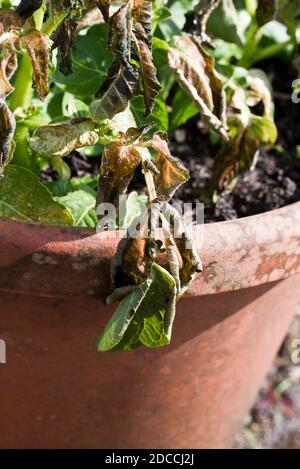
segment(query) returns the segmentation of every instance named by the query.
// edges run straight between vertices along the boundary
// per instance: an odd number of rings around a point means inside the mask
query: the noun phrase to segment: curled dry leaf
[[[98,141],[98,134],[94,129],[94,124],[90,119],[82,118],[75,118],[56,124],[52,124],[38,128],[34,134],[30,141],[30,145],[33,150],[45,157],[68,156],[74,149],[95,145]]]
[[[192,236],[183,222],[178,211],[168,203],[155,202],[154,206],[157,205],[157,209],[161,212],[165,220],[163,225],[168,234],[169,239],[174,239],[177,249],[181,257],[182,262],[181,263],[182,266],[179,271],[179,263],[178,258],[175,254],[173,241],[169,242],[169,252],[167,251],[170,268],[172,275],[176,275],[177,293],[178,297],[182,296],[194,278],[196,274],[202,271],[202,264],[193,240]],[[177,288],[179,284],[181,288]],[[177,272],[179,272],[179,279]]]
[[[117,207],[119,200],[119,195],[125,193],[132,178],[135,170],[141,161],[141,157],[135,145],[126,143],[125,135],[120,141],[111,143],[106,146],[103,153],[100,170],[100,177],[97,196],[97,205],[104,203],[113,203]]]
[[[90,108],[91,117],[96,122],[100,122],[107,119],[111,119],[118,113],[125,111],[131,99],[139,94],[138,78],[139,78],[138,70],[133,66],[129,68],[125,66],[116,59],[110,69],[106,80],[97,94],[98,99],[92,102]]]
[[[8,31],[21,29],[24,23],[24,19],[13,9],[10,9],[0,8],[0,35]]]
[[[0,46],[2,51],[0,61],[0,98],[3,98],[9,95],[14,89],[9,80],[10,80],[16,70],[18,64],[17,59],[18,34],[17,36],[14,32],[8,32],[1,35],[0,40]]]
[[[9,161],[11,159],[14,148],[13,137],[16,125],[15,120],[14,114],[10,111],[7,105],[4,100],[0,99],[0,175],[2,175],[4,167]]]
[[[231,189],[235,183],[237,176],[244,171],[254,169],[259,151],[263,145],[275,143],[277,136],[277,131],[274,122],[267,117],[253,115],[246,108],[242,113],[229,116],[228,122],[230,130],[230,141],[222,147],[216,156],[214,168],[214,175],[211,183],[210,194],[217,194],[225,190]]]
[[[152,49],[152,29],[151,24],[153,11],[152,0],[133,0],[133,17],[135,20],[134,29],[135,35],[137,39],[143,42],[147,45],[151,53]]]
[[[33,85],[36,89],[40,99],[44,101],[49,92],[49,75],[48,71],[49,61],[49,54],[50,44],[49,40],[42,32],[35,30],[29,30],[21,39],[23,43],[26,47],[29,55],[31,59],[33,70]]]
[[[228,137],[227,133],[225,107],[225,96],[223,90],[223,84],[214,67],[215,63],[213,57],[206,52],[199,42],[194,37],[184,36],[175,36],[173,39],[173,47],[170,48],[168,55],[170,67],[174,72],[179,84],[194,101],[198,108],[204,121],[209,127],[220,135],[226,141]]]
[[[189,172],[178,158],[174,157],[170,152],[166,138],[161,133],[155,133],[150,141],[145,143],[146,146],[155,150],[156,156],[155,165],[158,171],[154,176],[155,184],[158,198],[165,201],[170,200],[177,189],[185,182],[189,180]]]
[[[51,37],[53,44],[51,50],[58,48],[60,50],[61,58],[59,67],[61,72],[66,76],[72,74],[73,70],[72,65],[72,48],[74,45],[77,27],[77,23],[73,21],[69,14],[60,24],[54,32]]]
[[[134,42],[140,65],[141,80],[143,87],[143,92],[145,108],[145,117],[148,117],[151,113],[154,107],[156,99],[161,87],[157,77],[157,71],[153,61],[152,52],[152,33],[151,24],[153,11],[152,0],[133,0],[133,8],[132,12],[134,21],[133,27],[135,38]]]
[[[140,62],[141,78],[143,86],[143,92],[145,107],[145,117],[148,117],[151,113],[153,109],[155,104],[155,100],[161,88],[160,84],[157,77],[157,71],[153,63],[152,54],[146,42],[140,41],[142,40],[137,40],[137,48]]]

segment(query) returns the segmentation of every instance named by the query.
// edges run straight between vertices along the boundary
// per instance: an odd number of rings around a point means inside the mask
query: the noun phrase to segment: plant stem
[[[149,203],[150,203],[157,198],[157,194],[154,182],[153,174],[151,170],[150,168],[149,170],[147,163],[152,160],[151,159],[148,150],[144,149],[145,148],[140,148],[140,151],[142,158],[143,171],[148,192],[149,196]]]

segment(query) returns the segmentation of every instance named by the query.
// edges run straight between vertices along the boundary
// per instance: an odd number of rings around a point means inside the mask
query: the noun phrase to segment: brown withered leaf
[[[157,77],[157,71],[153,63],[152,54],[148,46],[144,41],[138,40],[137,43],[138,54],[140,60],[141,78],[143,86],[143,94],[145,106],[145,117],[148,117],[152,111],[155,104],[155,100],[161,88],[160,84]]]
[[[124,135],[120,141],[111,143],[106,146],[103,153],[100,170],[100,177],[97,196],[97,205],[104,203],[112,203],[116,205],[119,203],[118,197],[125,192],[133,176],[135,170],[141,160],[141,156],[135,146],[131,144],[127,144]]]
[[[90,108],[91,116],[95,122],[100,122],[106,119],[112,119],[117,114],[124,111],[127,107],[131,99],[139,94],[138,80],[139,76],[138,70],[134,67],[126,67],[116,59],[113,63],[109,71],[108,76],[97,94],[98,99],[92,102]]]
[[[66,76],[70,75],[73,71],[72,60],[72,49],[74,45],[76,36],[77,23],[73,21],[69,14],[60,24],[54,32],[51,37],[53,44],[51,50],[58,48],[60,52],[61,56],[59,68],[62,73]]]
[[[252,170],[256,163],[258,153],[262,145],[275,143],[277,136],[277,132],[275,124],[268,117],[252,115],[250,111],[230,116],[228,121],[230,129],[230,141],[222,147],[218,153],[215,160],[213,176],[210,188],[210,195],[217,194],[221,192],[232,188],[238,175],[247,170]]]
[[[151,24],[153,11],[152,0],[133,0],[133,8],[132,13],[135,20],[134,29],[135,35],[138,40],[140,40],[146,44],[151,52],[152,50],[152,28]]]
[[[52,124],[40,127],[35,132],[29,143],[31,148],[36,152],[45,157],[68,156],[74,149],[90,146],[97,144],[99,138],[98,134],[94,129],[94,124],[90,119],[82,118],[76,118],[56,124]]]
[[[15,29],[21,29],[24,23],[24,19],[20,17],[18,13],[14,9],[10,9],[0,8],[0,36],[4,32],[6,32]]]
[[[47,96],[49,92],[49,74],[48,70],[49,64],[49,52],[50,44],[48,38],[41,32],[34,29],[27,32],[21,39],[26,47],[32,63],[33,71],[33,85],[36,89],[39,97],[41,101],[44,101]]]
[[[111,51],[115,52],[118,61],[126,66],[130,66],[129,62],[130,60],[130,51],[131,43],[129,21],[129,8],[130,4],[128,0],[126,0],[116,13],[112,15],[109,21],[108,46]]]
[[[152,148],[157,153],[156,158],[155,165],[159,172],[154,175],[154,179],[158,198],[165,201],[169,200],[180,186],[189,179],[189,172],[178,158],[174,157],[170,152],[167,141],[161,133],[155,133],[150,141],[145,143],[145,146]]]
[[[130,285],[138,285],[147,279],[150,273],[153,262],[152,252],[149,246],[151,242],[150,238],[138,237],[136,238],[126,238],[122,239],[118,246],[117,252],[111,266],[112,272],[112,279],[114,288],[121,288]]]
[[[16,125],[15,120],[14,114],[10,111],[7,105],[3,99],[0,99],[0,175],[2,175],[4,166],[8,163],[12,156],[14,148],[13,137],[15,130]]]
[[[169,242],[168,242],[170,249],[167,250],[167,254],[171,272],[176,281],[178,297],[182,296],[194,278],[196,274],[202,271],[202,264],[193,239],[187,228],[183,222],[178,211],[168,203],[155,202],[158,206],[158,208],[166,219],[169,226]],[[179,266],[179,262],[174,249],[174,241],[181,258],[181,267]]]
[[[10,79],[16,70],[17,66],[17,52],[16,48],[18,43],[18,36],[14,32],[10,32],[3,35],[0,42],[2,51],[0,62],[0,98],[4,98],[13,91],[13,87],[10,83]]]
[[[173,47],[171,47],[168,54],[170,67],[174,72],[179,84],[194,101],[198,108],[204,121],[209,127],[220,135],[223,139],[227,140],[228,136],[224,120],[225,118],[225,110],[224,108],[225,102],[222,83],[214,67],[214,58],[204,51],[201,45],[197,43],[195,38],[186,36],[175,36],[173,39]]]

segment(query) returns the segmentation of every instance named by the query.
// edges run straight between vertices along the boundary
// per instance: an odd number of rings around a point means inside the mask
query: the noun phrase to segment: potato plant
[[[25,0],[14,1],[0,1],[0,215],[31,222],[110,228],[105,216],[94,208],[107,204],[118,205],[119,197],[126,193],[135,171],[142,168],[148,192],[147,198],[132,192],[127,200],[125,227],[135,226],[134,215],[141,212],[152,215],[147,223],[141,226],[139,237],[128,236],[121,241],[111,267],[112,291],[107,304],[119,301],[116,311],[97,342],[97,349],[101,351],[133,349],[139,346],[156,347],[170,343],[176,304],[202,266],[190,234],[170,201],[178,187],[188,182],[189,173],[180,160],[172,155],[168,146],[167,133],[183,125],[197,113],[208,128],[216,149],[213,179],[201,199],[212,203],[222,191],[231,189],[240,173],[254,168],[260,146],[276,142],[272,91],[267,77],[262,71],[251,67],[258,61],[279,54],[292,54],[298,45],[295,19],[300,11],[299,1],[251,0],[246,1],[218,0]],[[101,157],[99,180],[93,176],[73,177],[64,159],[75,151],[91,158]],[[39,177],[42,170],[50,165],[58,172],[59,180],[42,183]],[[153,214],[158,224],[163,224],[162,236],[158,236],[152,225]],[[164,268],[156,262],[156,256],[165,257]],[[270,30],[274,33],[272,41],[265,42]],[[284,40],[275,38],[284,28]],[[179,228],[181,236],[175,236],[175,227]]]

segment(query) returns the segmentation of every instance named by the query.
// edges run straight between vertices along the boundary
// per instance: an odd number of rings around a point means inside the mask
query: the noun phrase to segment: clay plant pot
[[[232,445],[233,438],[249,408],[280,345],[300,301],[300,202],[293,205],[257,216],[205,226],[204,246],[201,254],[204,264],[204,273],[199,275],[187,294],[179,303],[172,344],[161,349],[99,354],[93,347],[93,342],[111,315],[113,309],[104,306],[102,302],[109,290],[109,265],[118,241],[96,236],[92,230],[30,224],[4,219],[0,219],[0,338],[6,341],[6,364],[1,364],[0,448],[226,448]]]

